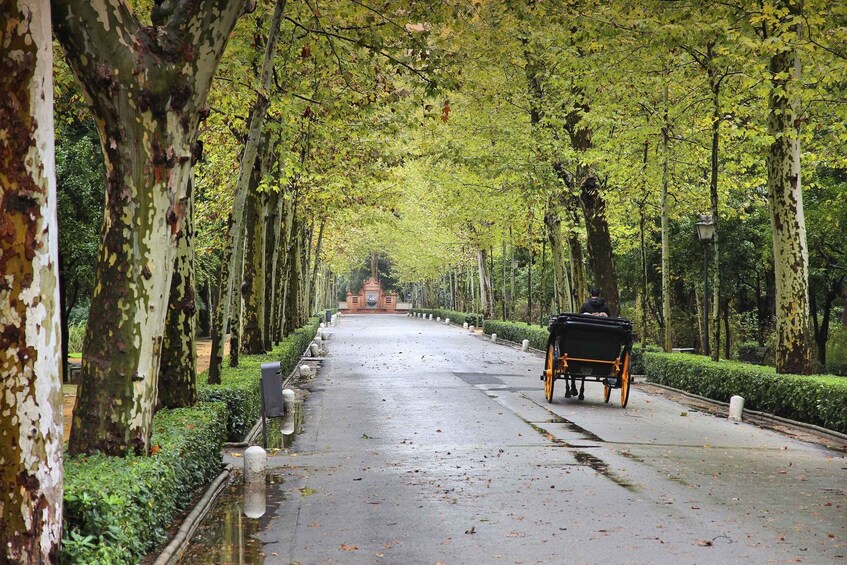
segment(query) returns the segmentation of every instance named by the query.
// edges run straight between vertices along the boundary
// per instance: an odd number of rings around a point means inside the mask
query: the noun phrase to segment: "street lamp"
[[[708,270],[708,245],[714,240],[715,232],[715,226],[711,215],[700,215],[699,220],[695,225],[696,230],[699,241],[703,244],[704,256],[704,299],[703,321],[704,355],[710,355],[708,322],[709,314],[709,307]]]

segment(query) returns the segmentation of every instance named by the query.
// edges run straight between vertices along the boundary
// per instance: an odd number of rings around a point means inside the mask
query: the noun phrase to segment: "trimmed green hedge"
[[[415,308],[410,311],[412,314],[419,313],[426,315],[432,314],[433,319],[440,317],[443,319],[449,318],[452,323],[462,324],[467,323],[479,327],[483,324],[483,318],[482,314],[461,312],[453,310],[440,308],[436,309],[419,308]]]
[[[261,401],[259,379],[261,364],[280,360],[281,373],[286,376],[295,368],[301,356],[315,335],[320,323],[319,318],[313,317],[302,327],[288,335],[271,353],[264,355],[242,355],[238,367],[234,368],[228,367],[226,359],[221,384],[211,385],[207,383],[208,375],[206,371],[198,377],[198,398],[202,401],[217,401],[224,402],[228,409],[226,424],[228,441],[241,441],[258,419],[261,408]]]
[[[225,436],[226,407],[220,403],[203,403],[194,408],[162,409],[155,415],[151,440],[155,454],[148,457],[130,456],[124,458],[101,455],[66,457],[64,481],[64,530],[62,563],[136,563],[152,548],[166,539],[166,528],[171,524],[174,513],[185,507],[195,489],[209,482],[220,472],[221,446]]]
[[[659,347],[654,345],[648,345],[644,347],[639,344],[634,344],[631,351],[630,370],[631,374],[640,375],[644,375],[645,371],[644,362],[644,353],[649,352],[660,352],[663,350]]]
[[[704,356],[647,352],[645,356],[645,373],[648,380],[728,403],[731,396],[738,395],[745,398],[745,407],[841,432],[847,434],[847,378],[819,375],[809,376],[777,374],[773,368],[730,361],[714,362]]]
[[[547,328],[542,326],[532,325],[520,322],[508,322],[492,320],[485,320],[483,327],[483,332],[487,334],[496,333],[498,337],[507,340],[520,344],[525,339],[529,340],[530,347],[541,350],[546,350],[549,336],[549,332]]]
[[[207,385],[205,374],[198,376],[198,394],[200,401],[196,407],[158,411],[154,417],[151,444],[155,453],[149,457],[131,456],[122,458],[99,455],[65,458],[63,563],[121,564],[138,562],[158,544],[166,539],[166,528],[171,524],[174,514],[186,506],[195,490],[211,481],[220,472],[222,443],[226,440],[240,441],[259,418],[261,403],[259,387],[260,364],[280,360],[282,374],[287,375],[294,369],[319,327],[319,318],[310,318],[307,324],[289,335],[269,355],[243,355],[237,368],[224,367],[221,385]]]

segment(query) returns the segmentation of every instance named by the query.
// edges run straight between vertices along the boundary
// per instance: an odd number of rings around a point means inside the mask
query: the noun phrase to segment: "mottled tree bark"
[[[317,276],[320,265],[320,257],[325,225],[325,219],[321,219],[315,250],[311,279],[310,288],[313,289],[312,307],[306,315],[310,315],[315,312],[318,306],[317,302],[320,295],[317,288]]]
[[[302,247],[303,231],[301,223],[295,216],[292,220],[292,226],[291,241],[288,254],[289,267],[286,302],[286,318],[285,325],[288,333],[299,326],[302,262],[300,259],[300,255]]]
[[[264,215],[263,195],[258,192],[262,174],[262,168],[258,159],[251,179],[246,207],[245,224],[245,250],[244,273],[241,287],[244,304],[244,321],[241,345],[242,352],[248,354],[261,354],[265,352],[263,328],[264,322],[265,278],[265,244],[264,223],[262,219]]]
[[[487,251],[483,248],[478,250],[478,263],[480,290],[480,298],[483,317],[486,319],[491,319],[493,315],[493,300],[490,275],[488,266],[487,255]]]
[[[786,45],[772,56],[769,64],[771,87],[768,96],[768,134],[774,139],[767,152],[767,167],[776,290],[776,328],[777,336],[775,356],[777,373],[811,374],[813,368],[811,350],[809,314],[808,253],[800,174],[800,144],[796,109],[789,97],[794,88],[799,88],[800,71],[798,53],[785,38]],[[797,8],[793,2],[779,2],[791,11]]]
[[[13,0],[0,3],[0,118],[0,431],[0,563],[58,563],[61,542],[63,485],[61,360],[58,271],[58,240],[53,116],[52,49],[49,2],[42,0]]]
[[[185,190],[191,169],[191,158],[199,123],[206,111],[206,99],[212,77],[245,0],[202,0],[160,3],[152,10],[152,26],[142,25],[126,4],[119,0],[92,3],[79,0],[54,0],[53,20],[56,34],[68,58],[69,65],[85,93],[99,129],[106,168],[107,181],[104,224],[83,355],[82,374],[69,447],[71,453],[103,452],[116,455],[148,452],[166,310],[178,234],[185,219],[187,204]]]
[[[233,289],[239,288],[236,276],[240,269],[236,268],[236,263],[241,257],[240,247],[243,239],[245,206],[251,178],[263,135],[262,130],[267,111],[270,106],[270,100],[267,95],[271,86],[272,73],[280,23],[286,2],[286,0],[277,0],[266,43],[261,73],[261,83],[250,116],[247,140],[242,154],[238,178],[236,182],[232,216],[233,224],[227,244],[232,249],[228,271],[229,275],[222,296],[231,297]],[[230,353],[231,366],[234,356],[237,364],[238,349],[231,346]],[[228,317],[230,310],[230,298],[224,306],[224,320]]]
[[[664,338],[664,350],[669,353],[672,349],[672,336],[670,286],[670,257],[669,234],[668,188],[669,180],[669,138],[668,105],[668,87],[666,83],[663,90],[664,112],[664,122],[662,130],[662,165],[661,208],[661,265],[662,311]]]
[[[189,177],[186,193],[186,207],[184,223],[177,236],[177,247],[171,284],[160,365],[160,373],[158,390],[159,404],[164,407],[173,408],[192,406],[197,402],[196,379],[196,307],[194,251],[194,185],[193,178]]]
[[[594,282],[609,307],[612,316],[619,316],[619,295],[616,271],[613,260],[613,252],[605,205],[605,200],[602,195],[596,177],[592,176],[587,177],[581,184],[580,199],[585,219],[589,264]]]
[[[545,216],[545,222],[550,243],[553,267],[554,287],[553,291],[554,307],[558,313],[575,311],[572,301],[572,289],[567,267],[567,261],[565,255],[565,247],[559,218],[550,211]]]
[[[283,214],[283,233],[281,236],[282,241],[280,261],[281,276],[280,277],[279,306],[278,310],[280,339],[284,338],[292,327],[288,323],[288,299],[290,290],[291,254],[293,232],[294,218],[296,211],[294,193],[293,189],[290,196],[284,199]]]
[[[217,299],[213,313],[211,324],[211,341],[210,364],[208,375],[208,384],[220,384],[222,371],[228,320],[228,309],[230,300],[225,294],[229,278],[230,253],[232,253],[232,246],[226,246],[223,251],[223,257],[221,263],[221,269],[219,278]],[[232,223],[232,213],[230,213],[227,220],[227,238],[231,237]]]
[[[274,323],[277,300],[278,277],[279,243],[281,228],[281,220],[280,216],[282,200],[280,192],[275,190],[266,194],[264,223],[265,239],[265,303],[263,327],[263,334],[265,342],[265,349],[268,351],[272,350],[275,337]]]

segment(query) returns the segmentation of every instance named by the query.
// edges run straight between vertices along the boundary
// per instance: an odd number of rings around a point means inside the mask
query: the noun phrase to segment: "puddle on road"
[[[275,515],[284,498],[281,486],[283,479],[281,474],[268,474],[265,481],[258,484],[244,485],[240,473],[216,500],[191,540],[186,552],[178,562],[182,564],[209,565],[224,563],[236,563],[248,565],[262,565],[265,558],[263,544],[257,537]],[[298,399],[284,417],[268,419],[266,431],[269,449],[288,449],[303,430],[303,401]]]
[[[267,445],[267,449],[285,449],[290,448],[297,436],[303,432],[304,426],[303,402],[299,400],[292,403],[293,409],[287,411],[283,417],[279,418],[271,418],[266,421]]]
[[[244,485],[240,477],[230,484],[217,500],[195,533],[185,553],[177,563],[182,564],[191,564],[216,565],[222,563],[238,563],[252,565],[262,565],[265,557],[262,542],[256,537],[267,525],[284,498],[281,486],[282,475],[268,475],[266,482],[255,485]]]

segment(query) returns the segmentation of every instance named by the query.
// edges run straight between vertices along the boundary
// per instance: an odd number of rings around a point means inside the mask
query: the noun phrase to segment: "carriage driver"
[[[606,304],[604,299],[599,296],[599,290],[595,287],[589,288],[590,297],[582,306],[580,310],[580,314],[588,314],[598,316],[607,317],[611,315],[610,309]]]

